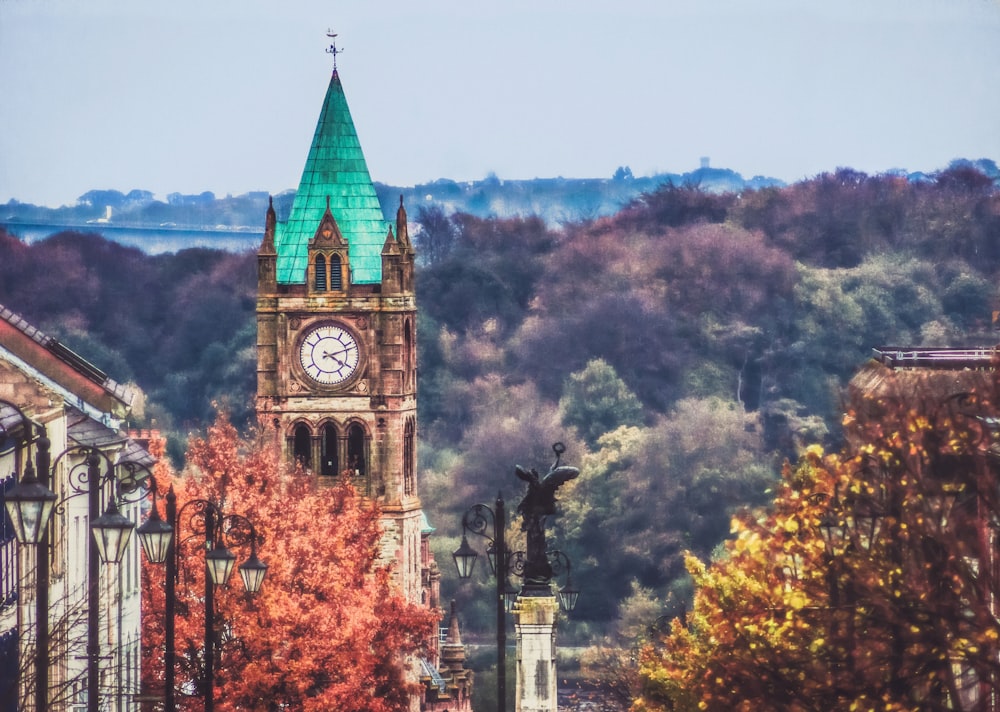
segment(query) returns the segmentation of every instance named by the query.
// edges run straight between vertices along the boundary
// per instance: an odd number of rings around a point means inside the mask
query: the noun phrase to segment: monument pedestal
[[[522,594],[515,605],[514,614],[516,637],[517,671],[516,678],[516,712],[557,712],[557,693],[555,629],[556,615],[559,607],[556,598],[551,595],[527,595]]]

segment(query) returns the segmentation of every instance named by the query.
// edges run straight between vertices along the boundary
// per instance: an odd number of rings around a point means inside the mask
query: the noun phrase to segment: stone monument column
[[[516,712],[557,712],[557,693],[555,629],[556,614],[559,607],[555,595],[526,595],[522,594],[518,599],[514,611],[517,665],[516,684]]]

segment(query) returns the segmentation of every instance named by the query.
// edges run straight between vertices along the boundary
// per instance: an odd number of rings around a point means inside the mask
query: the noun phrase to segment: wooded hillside
[[[418,273],[421,495],[434,527],[439,564],[446,570],[457,545],[461,512],[475,502],[492,502],[501,488],[513,507],[522,495],[513,464],[547,469],[554,440],[566,442],[565,462],[582,468],[581,478],[560,490],[562,511],[551,539],[574,560],[574,577],[583,589],[576,618],[596,622],[614,619],[620,602],[634,593],[633,580],[661,597],[682,592],[684,549],[706,557],[729,532],[729,515],[738,507],[767,500],[782,461],[812,442],[839,443],[840,388],[878,345],[984,345],[997,341],[990,324],[1000,266],[1000,194],[991,179],[969,166],[957,166],[921,182],[842,170],[790,186],[718,195],[670,185],[645,194],[612,217],[550,229],[540,218],[486,219],[432,208],[410,211],[422,264]],[[226,400],[236,419],[248,417],[254,381],[254,256],[195,250],[153,257],[94,237],[65,232],[30,246],[0,232],[0,300],[122,381],[134,379],[148,396],[144,417],[177,434],[209,422],[212,400]],[[467,586],[443,592],[458,599],[473,632],[479,617],[489,627],[491,599]],[[446,589],[455,578],[445,570]]]

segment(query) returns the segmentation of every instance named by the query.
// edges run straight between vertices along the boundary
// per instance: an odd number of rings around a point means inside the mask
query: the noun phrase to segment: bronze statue
[[[515,466],[515,474],[528,484],[528,491],[516,509],[522,516],[522,530],[526,532],[527,540],[524,577],[526,588],[534,585],[547,587],[554,573],[546,555],[545,532],[545,517],[555,514],[555,495],[557,488],[579,475],[579,468],[560,465],[560,458],[565,449],[563,443],[554,443],[553,448],[557,458],[547,474],[541,478],[535,469],[527,470],[519,466]]]

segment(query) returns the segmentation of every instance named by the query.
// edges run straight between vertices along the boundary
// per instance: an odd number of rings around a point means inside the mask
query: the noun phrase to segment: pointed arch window
[[[404,327],[404,373],[403,375],[404,387],[407,391],[412,388],[414,379],[413,368],[413,343],[412,326],[411,322],[407,320]]]
[[[312,439],[308,426],[300,424],[295,428],[293,436],[292,451],[294,460],[297,464],[301,464],[303,468],[309,469],[312,465],[311,448]]]
[[[324,476],[333,476],[337,475],[339,470],[338,447],[338,434],[336,428],[331,424],[327,424],[322,428],[321,443],[321,459],[320,474]]]
[[[314,290],[320,292],[327,291],[327,266],[326,257],[322,254],[318,254],[315,259],[314,282]]]
[[[415,479],[414,475],[415,465],[415,426],[413,418],[408,418],[404,426],[403,457],[404,495],[413,495],[415,492]]]
[[[342,280],[342,263],[340,255],[336,254],[330,255],[330,289],[333,291],[340,291],[343,289]]]
[[[347,447],[346,458],[347,468],[351,475],[360,477],[366,475],[368,470],[367,464],[366,441],[366,434],[362,425],[358,423],[354,423],[349,426],[347,433]]]

